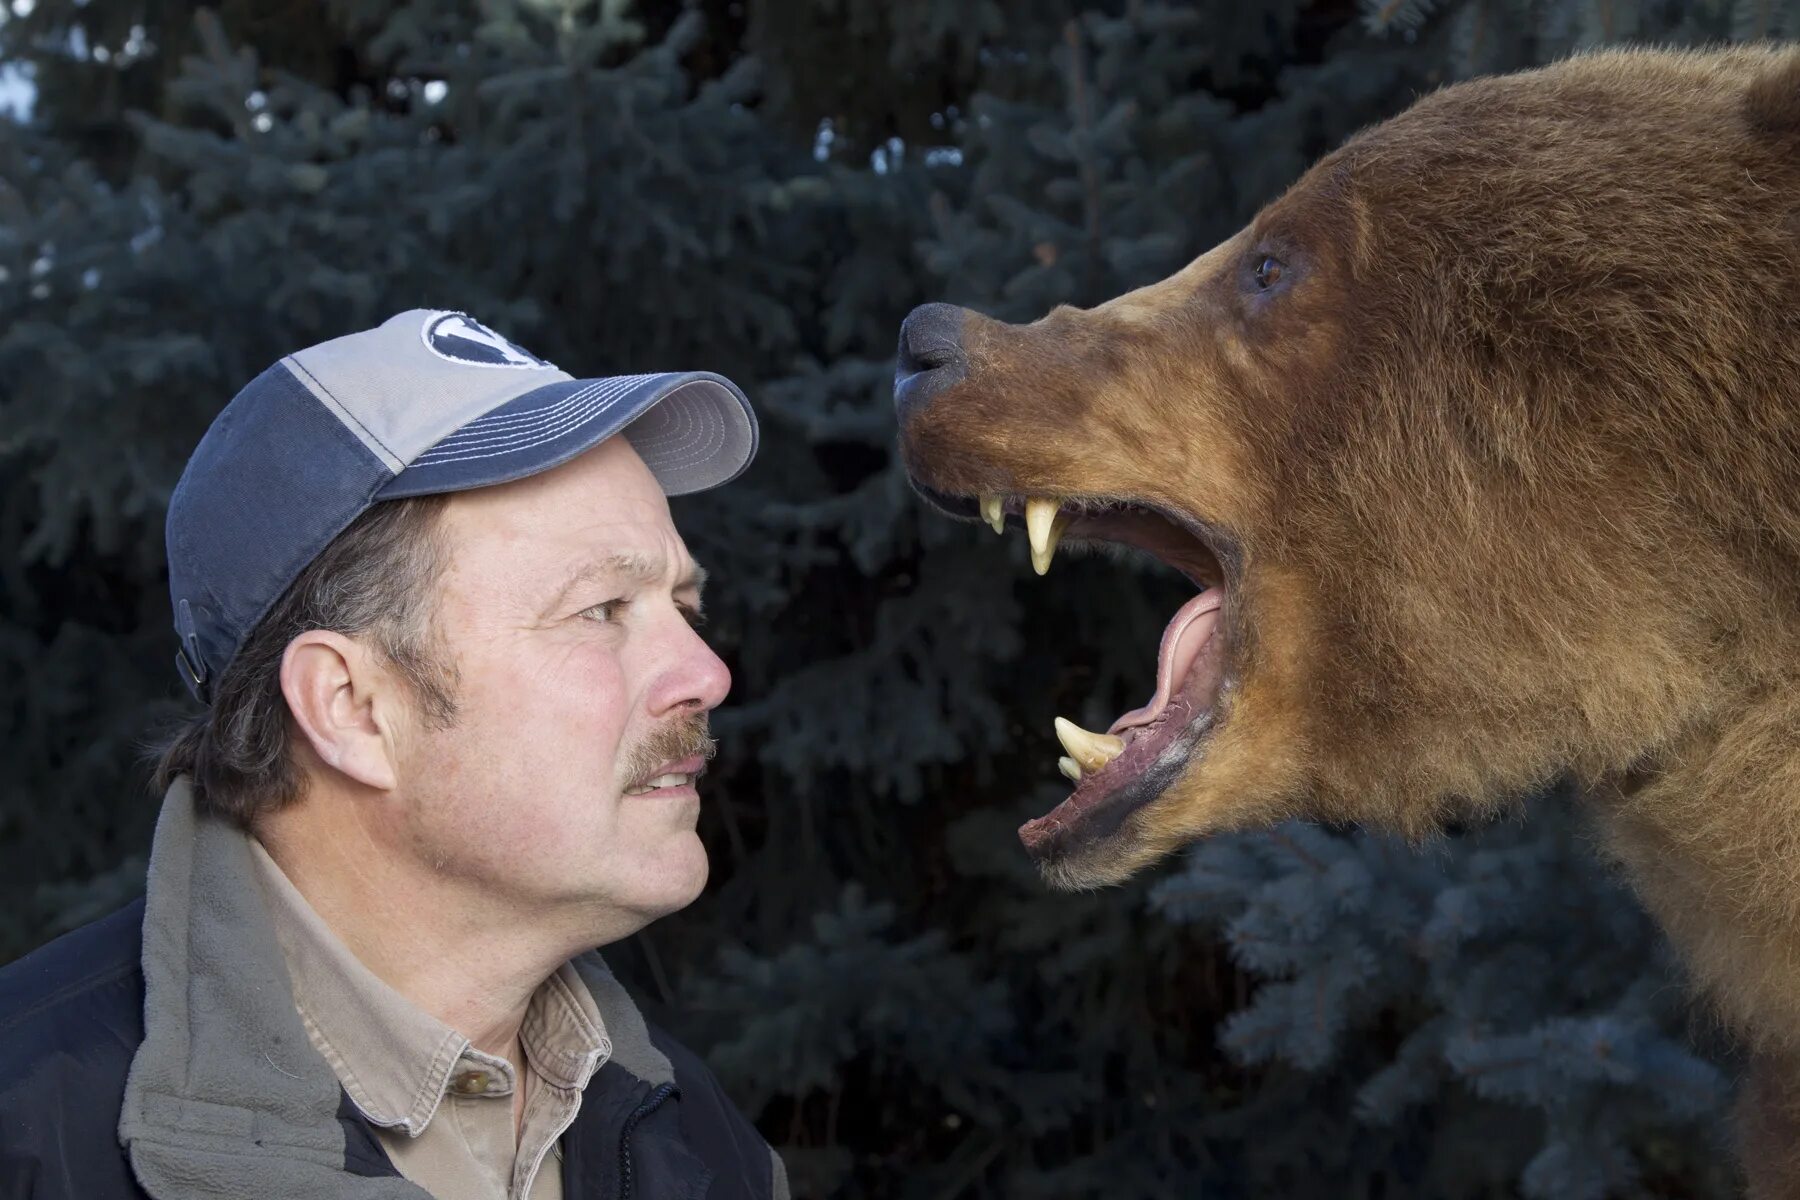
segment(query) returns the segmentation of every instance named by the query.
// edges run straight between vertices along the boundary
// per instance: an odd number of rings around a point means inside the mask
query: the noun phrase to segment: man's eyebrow
[[[585,583],[608,581],[620,581],[642,586],[654,584],[666,575],[666,565],[663,559],[626,553],[611,555],[587,561],[577,566],[556,591],[553,598],[545,607],[546,613],[558,609],[575,588]],[[691,590],[703,590],[708,574],[697,562],[690,562],[688,571],[674,584],[673,591]]]

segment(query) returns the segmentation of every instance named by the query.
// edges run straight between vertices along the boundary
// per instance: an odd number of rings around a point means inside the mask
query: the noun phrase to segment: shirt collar
[[[328,926],[259,843],[251,837],[252,855],[291,981],[295,1006],[314,1045],[333,1068],[349,1097],[369,1122],[418,1136],[430,1122],[453,1078],[473,1069],[492,1074],[486,1094],[509,1095],[518,1083],[512,1063],[474,1048],[468,1038],[420,1008],[369,970]],[[611,1044],[594,998],[571,964],[564,963],[532,993],[521,1028],[521,1042],[533,1072],[558,1088],[581,1088],[611,1053]]]

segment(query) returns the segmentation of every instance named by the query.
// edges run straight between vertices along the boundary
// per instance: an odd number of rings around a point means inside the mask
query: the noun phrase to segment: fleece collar
[[[311,1045],[294,1006],[292,989],[254,868],[249,837],[224,821],[199,815],[185,777],[170,787],[156,828],[146,890],[142,962],[145,990],[145,1036],[131,1064],[118,1129],[141,1185],[156,1200],[241,1200],[250,1195],[291,1200],[429,1200],[428,1193],[400,1177],[347,1174],[345,1130],[339,1119],[342,1090],[333,1070]],[[651,1085],[674,1077],[668,1059],[652,1045],[642,1016],[595,952],[572,962],[595,1001],[613,1043],[613,1061]]]

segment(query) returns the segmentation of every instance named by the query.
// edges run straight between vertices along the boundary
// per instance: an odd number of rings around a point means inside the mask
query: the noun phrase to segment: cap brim
[[[759,430],[746,395],[729,380],[709,372],[677,372],[664,374],[563,381],[527,392],[474,419],[426,450],[376,493],[375,499],[386,500],[484,487],[530,476],[567,462],[622,431],[669,496],[683,495],[716,487],[738,476],[755,456]]]

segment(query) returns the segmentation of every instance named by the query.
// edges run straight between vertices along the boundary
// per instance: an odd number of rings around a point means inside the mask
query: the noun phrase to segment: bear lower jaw
[[[1074,794],[1050,813],[1027,823],[1018,831],[1028,853],[1048,886],[1063,891],[1089,890],[1123,882],[1144,864],[1145,857],[1137,843],[1132,818],[1160,798],[1195,758],[1204,754],[1204,742],[1214,723],[1211,712],[1201,712],[1182,726],[1149,767],[1118,789],[1087,798]]]
[[[1120,874],[1087,860],[1108,857],[1103,844],[1129,836],[1128,819],[1160,798],[1204,752],[1205,743],[1215,727],[1221,699],[1229,684],[1203,661],[1196,664],[1185,683],[1151,722],[1135,729],[1125,749],[1103,768],[1083,777],[1071,795],[1049,813],[1025,823],[1018,831],[1022,844],[1054,887],[1077,888],[1116,882]],[[1211,648],[1201,659],[1223,657]]]

